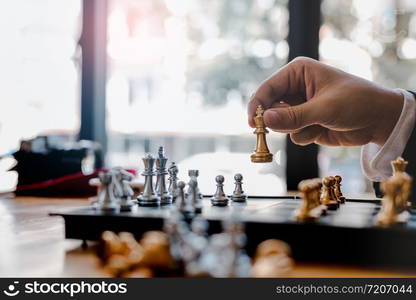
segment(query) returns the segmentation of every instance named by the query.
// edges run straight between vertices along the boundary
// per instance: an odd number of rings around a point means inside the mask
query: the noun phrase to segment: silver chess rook
[[[147,154],[143,159],[145,169],[143,173],[142,174],[145,178],[145,182],[143,192],[138,196],[137,200],[139,205],[142,206],[158,206],[160,201],[159,199],[156,195],[153,188],[153,176],[155,175],[153,169],[154,164],[155,160],[154,158],[151,154]]]
[[[166,182],[165,180],[168,173],[166,170],[167,159],[164,155],[164,151],[163,147],[159,147],[158,156],[156,160],[156,172],[157,176],[156,187],[156,196],[157,196],[159,200],[161,205],[171,204],[172,202],[172,197],[168,192],[166,188]]]

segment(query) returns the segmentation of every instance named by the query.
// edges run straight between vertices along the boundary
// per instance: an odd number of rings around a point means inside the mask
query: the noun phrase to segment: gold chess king
[[[265,127],[263,117],[264,111],[263,106],[259,105],[256,110],[256,115],[254,118],[256,128],[254,132],[257,136],[257,140],[255,152],[251,156],[251,161],[255,163],[260,163],[271,162],[273,159],[273,154],[271,154],[268,148],[266,140],[266,135],[268,131]]]

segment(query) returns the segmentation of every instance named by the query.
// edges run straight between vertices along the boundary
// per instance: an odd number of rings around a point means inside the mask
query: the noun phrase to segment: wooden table
[[[110,276],[101,269],[98,261],[90,248],[85,250],[81,249],[81,242],[76,240],[65,240],[63,219],[59,217],[50,217],[47,213],[60,209],[71,208],[90,205],[87,199],[68,199],[25,197],[13,197],[13,195],[1,195],[0,200],[0,277],[105,277]],[[294,270],[287,276],[297,277],[416,277],[416,272],[412,273],[401,271],[373,269],[351,266],[312,264],[302,264],[296,265]]]

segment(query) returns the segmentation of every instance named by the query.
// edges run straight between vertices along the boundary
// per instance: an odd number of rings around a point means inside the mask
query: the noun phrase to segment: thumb
[[[299,105],[284,107],[271,108],[266,110],[263,117],[265,125],[269,128],[276,131],[289,132],[295,131],[311,125],[318,124],[323,122],[322,108],[318,105],[317,101],[310,100],[306,102]]]

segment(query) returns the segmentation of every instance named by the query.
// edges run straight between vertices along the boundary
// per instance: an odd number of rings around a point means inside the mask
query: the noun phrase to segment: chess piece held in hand
[[[257,136],[257,140],[255,152],[251,156],[251,161],[255,163],[260,163],[271,162],[273,159],[273,154],[271,154],[268,148],[266,139],[266,135],[268,131],[265,127],[263,117],[264,111],[263,106],[259,105],[256,110],[256,115],[254,118],[256,128],[254,132]]]

